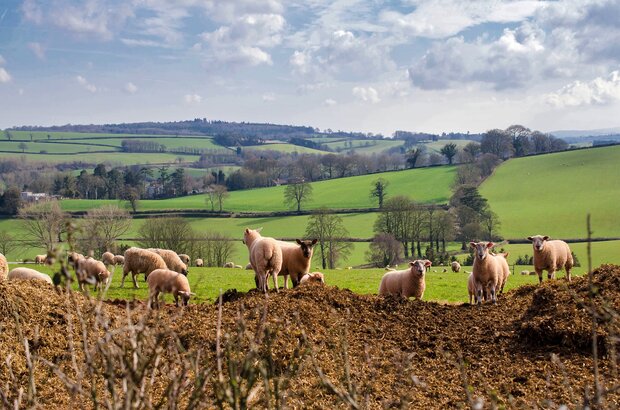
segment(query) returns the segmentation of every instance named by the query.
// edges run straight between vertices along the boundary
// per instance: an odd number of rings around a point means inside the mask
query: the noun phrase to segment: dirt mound
[[[261,370],[257,377],[270,377],[288,406],[295,408],[347,408],[351,403],[370,408],[400,407],[435,408],[467,407],[474,398],[484,398],[487,405],[492,401],[507,407],[537,407],[580,403],[585,389],[592,385],[592,361],[588,356],[590,316],[584,307],[588,289],[586,279],[576,279],[570,285],[562,281],[546,282],[541,286],[524,286],[501,297],[497,305],[446,305],[423,301],[355,294],[349,290],[313,285],[267,295],[230,291],[225,294],[221,318],[222,335],[218,340],[218,304],[192,305],[183,310],[168,306],[150,314],[140,302],[130,306],[118,300],[107,304],[106,328],[112,331],[127,322],[127,312],[134,308],[132,320],[142,321],[153,329],[159,341],[173,336],[184,353],[199,355],[209,373],[208,395],[201,407],[212,408],[218,403],[217,358],[218,341],[222,349],[223,372],[229,375],[239,368],[240,377],[254,377],[251,368],[258,366]],[[45,284],[25,285],[0,283],[0,330],[0,345],[0,362],[12,355],[12,368],[24,388],[28,387],[27,368],[15,325],[14,312],[19,311],[22,330],[33,344],[36,355],[70,369],[68,320],[76,321],[75,310],[65,294],[57,293]],[[603,266],[595,274],[602,346],[609,346],[617,326],[609,314],[611,306],[620,311],[620,266]],[[49,407],[62,406],[70,402],[70,396],[61,389],[55,374],[39,364],[40,402]],[[617,383],[608,353],[600,362],[601,371],[610,385]],[[256,385],[248,400],[259,407],[266,407],[264,387]],[[88,300],[78,295],[74,300],[87,316],[94,310]],[[612,393],[606,399],[610,405],[619,403],[618,393]],[[151,394],[159,397],[165,389],[153,387]],[[5,367],[0,369],[0,379],[8,378]],[[79,335],[74,335],[75,346],[79,346]]]

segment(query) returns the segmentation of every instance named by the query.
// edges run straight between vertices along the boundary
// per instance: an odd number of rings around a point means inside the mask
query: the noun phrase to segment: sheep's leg
[[[134,288],[139,288],[139,285],[138,287],[136,276],[137,278],[137,274],[134,275],[132,271],[132,279],[134,286]]]
[[[279,292],[278,281],[278,273],[274,271],[275,272],[272,272],[274,287],[276,292]]]
[[[571,282],[571,268],[573,267],[566,265],[568,266],[565,266],[566,273],[566,277],[569,282]]]
[[[554,279],[555,279],[555,269],[551,269],[547,271],[549,272],[548,273],[547,276],[549,280]]]
[[[128,273],[124,271],[123,270],[123,274],[120,287],[123,288],[124,286],[125,279]]]
[[[496,288],[492,286],[490,290],[491,298],[493,304],[495,304],[497,303]]]
[[[543,280],[542,277],[543,272],[541,268],[540,270],[536,268],[535,267],[535,271],[538,276],[539,279],[539,283],[542,283]]]
[[[284,275],[283,279],[284,285],[284,289],[289,289],[288,286],[288,281],[289,277],[288,275]],[[292,282],[292,278],[291,276],[291,280]]]
[[[178,300],[178,295],[179,294],[175,293],[173,294],[175,303],[175,307],[179,307]]]
[[[479,288],[477,291],[477,304],[480,305],[482,301],[482,298],[483,292],[482,288]]]

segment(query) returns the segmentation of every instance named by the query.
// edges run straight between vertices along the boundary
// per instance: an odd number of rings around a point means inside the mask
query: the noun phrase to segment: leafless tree
[[[48,252],[52,250],[61,240],[61,235],[64,231],[68,216],[62,211],[58,202],[54,200],[37,204],[33,204],[20,209],[18,215],[24,222],[24,229],[28,245],[32,247],[45,247]]]
[[[317,248],[323,269],[332,269],[336,266],[339,259],[346,259],[352,250],[354,244],[345,241],[349,234],[343,223],[342,218],[335,214],[329,212],[326,208],[322,208],[315,213],[309,218],[306,230],[306,237],[311,238],[316,238],[318,242]]]
[[[15,237],[8,232],[3,230],[4,231],[0,231],[0,252],[5,256],[15,250],[21,245],[16,241]]]
[[[223,208],[223,201],[231,195],[228,192],[227,187],[224,185],[216,185],[214,188],[215,196],[217,200],[219,207],[219,212],[222,212]]]
[[[138,231],[138,246],[145,248],[154,248],[171,249],[178,253],[188,253],[191,248],[191,243],[195,236],[190,224],[188,220],[178,217],[171,218],[165,217],[163,218],[155,218],[145,221]]]
[[[367,261],[378,267],[383,267],[396,264],[402,260],[403,252],[403,246],[401,242],[395,239],[393,235],[385,233],[379,233],[374,238],[366,254]]]
[[[300,212],[301,210],[302,203],[305,203],[309,201],[312,195],[312,187],[309,183],[302,179],[293,181],[286,186],[284,193],[285,199],[285,203],[290,206],[297,206],[297,212]]]
[[[131,217],[127,211],[122,209],[115,205],[106,205],[99,208],[89,210],[81,224],[81,232],[79,236],[81,247],[83,251],[93,251],[98,255],[106,251],[111,251],[115,250],[115,242],[131,228]]]

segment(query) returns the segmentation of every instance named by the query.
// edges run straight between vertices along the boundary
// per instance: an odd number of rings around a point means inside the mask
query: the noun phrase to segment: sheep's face
[[[409,265],[411,268],[412,272],[417,274],[420,276],[424,276],[425,273],[428,267],[432,266],[432,262],[428,260],[416,260],[411,262],[410,261]]]
[[[307,240],[303,241],[305,240],[296,239],[297,244],[299,244],[301,248],[303,256],[308,259],[312,258],[313,252],[313,246],[317,243],[317,239],[311,240],[313,241]]]
[[[532,242],[534,250],[539,251],[539,252],[543,250],[546,242],[549,238],[548,236],[537,235],[535,236],[531,236],[526,239],[530,240]]]
[[[190,292],[184,291],[179,291],[178,294],[181,300],[181,304],[184,306],[187,306],[189,302],[191,294]]]
[[[492,242],[470,242],[470,246],[474,249],[475,257],[481,260],[485,259],[489,253],[489,249],[491,249],[495,244]]]
[[[313,272],[308,274],[309,276],[309,281],[314,282],[321,283],[325,283],[323,274],[319,272]]]

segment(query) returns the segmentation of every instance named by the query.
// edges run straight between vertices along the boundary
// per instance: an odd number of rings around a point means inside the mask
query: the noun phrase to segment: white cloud
[[[127,82],[124,87],[124,91],[130,94],[134,94],[138,91],[138,87],[134,84],[131,82]]]
[[[606,78],[598,77],[591,81],[585,83],[578,81],[571,83],[554,93],[546,94],[545,101],[549,104],[559,108],[594,105],[602,105],[609,104],[613,102],[620,101],[620,71],[617,70],[610,73]]]
[[[328,106],[333,106],[337,104],[337,101],[333,99],[329,98],[324,100],[323,105]]]
[[[357,86],[352,89],[352,94],[362,102],[369,102],[375,104],[380,102],[379,94],[375,88],[371,87],[361,87]]]
[[[196,94],[186,94],[184,97],[184,101],[188,104],[197,104],[201,103],[202,99],[202,98],[200,95]]]
[[[76,80],[83,88],[92,93],[94,93],[97,91],[97,87],[91,83],[86,80],[83,76],[79,75],[77,77],[76,75]]]
[[[10,74],[2,67],[0,67],[0,84],[10,82],[12,78]]]
[[[45,51],[43,47],[40,43],[36,42],[31,42],[27,44],[29,48],[35,55],[39,60],[45,60]]]
[[[273,93],[266,93],[262,95],[262,100],[265,102],[271,102],[275,101],[275,94]]]

